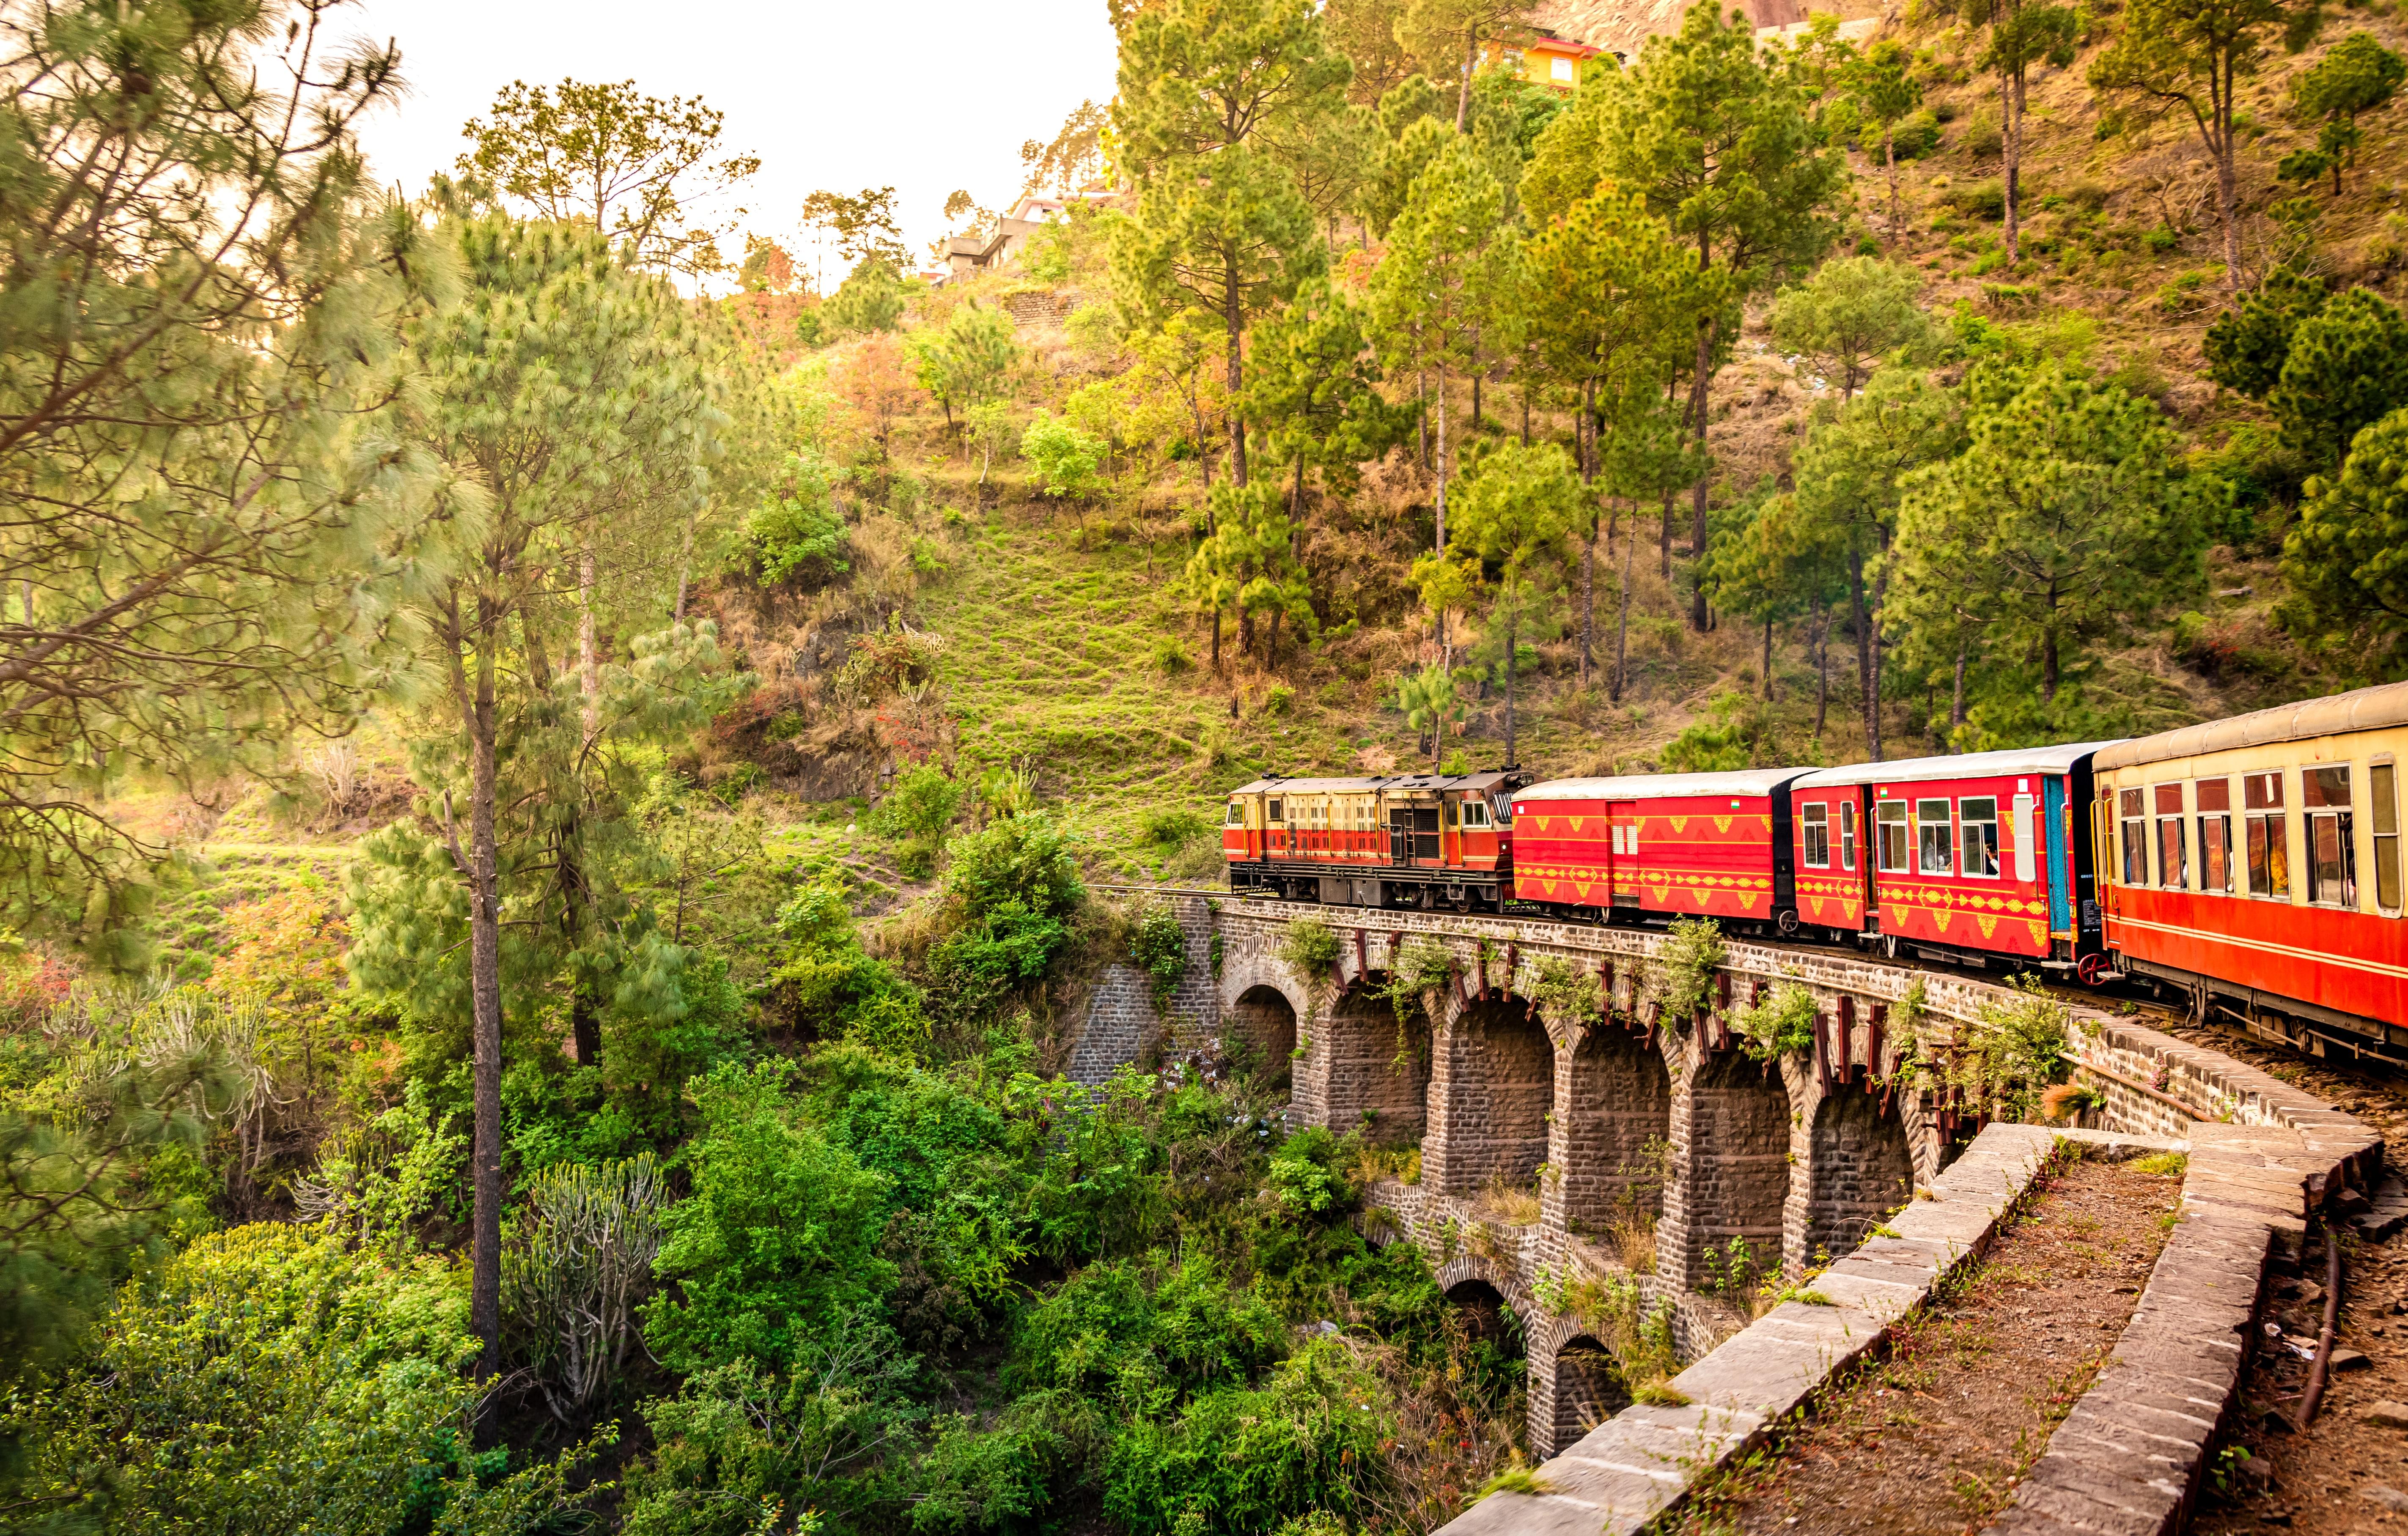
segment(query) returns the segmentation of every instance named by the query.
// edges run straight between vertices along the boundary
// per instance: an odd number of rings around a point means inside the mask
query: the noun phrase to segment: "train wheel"
[[[1794,937],[1799,931],[1800,925],[1797,912],[1792,909],[1784,909],[1776,916],[1776,926],[1779,932],[1784,938]]]
[[[2094,952],[2083,955],[2077,963],[2076,977],[2083,985],[2095,988],[2105,984],[2113,976],[2108,958],[2104,954]]]

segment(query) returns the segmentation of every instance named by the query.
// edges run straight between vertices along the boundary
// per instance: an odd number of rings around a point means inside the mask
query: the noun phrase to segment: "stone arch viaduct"
[[[1700,1357],[1746,1325],[1728,1273],[1738,1253],[1753,1274],[1796,1274],[1850,1252],[1942,1170],[1979,1127],[1937,1091],[1906,1086],[1892,1017],[1920,976],[1923,1013],[1936,1023],[1969,1021],[2004,988],[1956,973],[1923,972],[1841,950],[1760,944],[1728,937],[1709,1007],[1688,1021],[1661,1018],[1645,999],[1648,961],[1667,940],[1661,930],[1193,897],[1177,902],[1190,936],[1190,978],[1172,1023],[1173,1046],[1218,1046],[1291,1066],[1291,1125],[1363,1130],[1372,1142],[1419,1149],[1418,1180],[1383,1179],[1371,1193],[1376,1233],[1419,1243],[1452,1299],[1517,1316],[1528,1356],[1529,1442],[1541,1457],[1561,1450],[1624,1405],[1603,1345],[1543,1296],[1576,1280],[1618,1285],[1643,1315],[1666,1317],[1682,1357]],[[1818,1005],[1812,1048],[1762,1063],[1740,1049],[1722,1013],[1784,981],[1807,986]],[[1610,1006],[1601,1017],[1571,1018],[1540,1002],[1542,969],[1560,980],[1564,967],[1594,976]],[[1311,917],[1330,927],[1340,953],[1325,974],[1301,974],[1283,955],[1293,923]],[[1431,943],[1446,949],[1450,980],[1397,1007],[1388,982],[1410,948],[1427,962]],[[2187,1122],[2136,1084],[2110,1090],[2124,1126]]]

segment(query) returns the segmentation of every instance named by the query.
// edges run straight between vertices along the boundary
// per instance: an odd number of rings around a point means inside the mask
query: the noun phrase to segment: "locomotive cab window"
[[[2243,828],[2250,895],[2287,900],[2289,892],[2287,839],[2284,777],[2281,771],[2243,775]]]
[[[2143,812],[2143,792],[2136,788],[2126,788],[2118,792],[2118,815],[2121,858],[2121,883],[2128,887],[2149,884],[2146,822]]]
[[[1918,800],[1915,807],[1916,816],[1918,872],[1928,875],[1950,875],[1955,867],[1950,802],[1944,798]]]
[[[1827,868],[1829,865],[1829,842],[1828,806],[1822,804],[1808,804],[1801,809],[1801,840],[1803,863],[1807,868]]]
[[[1284,823],[1284,804],[1282,799],[1274,798],[1268,802],[1266,815],[1267,822],[1273,824]]]
[[[2230,780],[2220,778],[2198,781],[2193,790],[2197,813],[2200,890],[2210,894],[2229,895],[2233,889],[2233,849],[2230,815]]]
[[[1232,801],[1228,806],[1225,825],[1230,827],[1243,827],[1246,822],[1243,802]]]
[[[2183,889],[2187,887],[2187,851],[2184,817],[2183,788],[2180,783],[2152,785],[2156,821],[2159,884],[2168,889]]]
[[[1490,826],[1487,805],[1480,799],[1468,799],[1461,804],[1461,826],[1468,830],[1486,830]]]
[[[2357,903],[2354,827],[2348,767],[2304,768],[2301,776],[2303,807],[2306,811],[2308,869],[2308,899],[2315,903],[2354,908]]]
[[[1910,872],[1912,841],[1908,825],[1908,807],[1904,801],[1885,800],[1878,803],[1876,808],[1878,869],[1883,872]]]
[[[1856,807],[1852,803],[1844,803],[1840,808],[1841,849],[1842,868],[1851,870],[1856,868]]]
[[[1998,806],[1995,797],[1964,798],[1959,803],[1960,838],[1964,876],[1979,878],[1995,878],[2000,874]]]
[[[2385,760],[2370,767],[2369,783],[2377,904],[2396,915],[2401,904],[2401,842],[2395,764]]]

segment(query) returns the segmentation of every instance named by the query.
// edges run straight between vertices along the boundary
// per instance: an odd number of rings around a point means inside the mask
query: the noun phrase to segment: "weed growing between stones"
[[[1152,1003],[1157,1016],[1164,1015],[1185,973],[1185,935],[1174,912],[1165,903],[1149,903],[1139,912],[1130,926],[1128,951],[1131,962],[1148,976]]]
[[[1561,1024],[1584,1026],[1600,1021],[1605,1013],[1602,983],[1597,973],[1580,968],[1560,955],[1541,955],[1536,962],[1536,980],[1531,987],[1532,997],[1548,1018]]]
[[[1727,961],[1727,952],[1718,925],[1711,918],[1675,918],[1656,951],[1649,973],[1648,1000],[1656,1005],[1671,1026],[1685,1033],[1698,1011],[1705,1007],[1712,993],[1713,975]]]
[[[1742,1050],[1754,1060],[1770,1062],[1789,1054],[1804,1054],[1812,1049],[1819,1005],[1812,991],[1796,980],[1783,980],[1761,1000],[1734,1009],[1728,1017],[1731,1027],[1741,1038]]]

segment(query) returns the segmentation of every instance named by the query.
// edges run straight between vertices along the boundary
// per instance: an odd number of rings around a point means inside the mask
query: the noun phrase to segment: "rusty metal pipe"
[[[2328,1224],[2325,1236],[2328,1276],[2323,1317],[2317,1348],[2312,1363],[2309,1379],[2294,1423],[2303,1432],[2315,1415],[2328,1381],[2341,1300],[2342,1267],[2337,1242]]]

